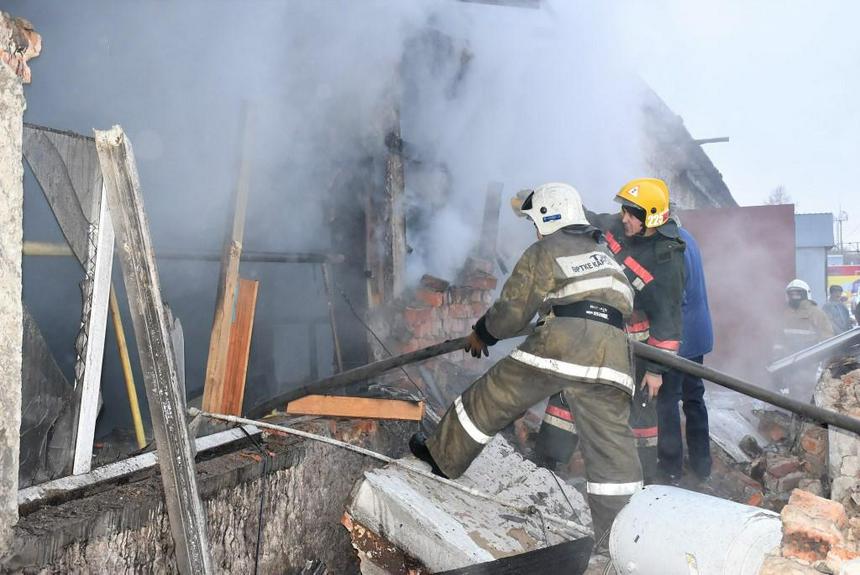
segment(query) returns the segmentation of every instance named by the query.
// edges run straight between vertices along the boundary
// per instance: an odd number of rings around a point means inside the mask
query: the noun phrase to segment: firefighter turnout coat
[[[480,338],[489,345],[519,333],[538,314],[538,327],[521,345],[489,370],[458,397],[426,444],[436,464],[450,478],[461,476],[492,436],[521,415],[531,406],[561,391],[576,415],[586,468],[587,488],[597,537],[608,529],[616,513],[642,484],[640,468],[628,419],[634,384],[623,323],[632,313],[634,293],[621,268],[603,242],[600,231],[590,226],[569,226],[539,240],[525,251],[503,288],[500,297],[474,327]]]
[[[618,214],[596,214],[588,212],[589,221],[603,229],[610,249],[635,291],[634,309],[626,327],[630,337],[671,353],[679,353],[682,334],[682,308],[685,279],[684,256],[685,244],[680,238],[677,224],[672,219],[657,228],[657,233],[650,236],[625,236],[622,221]],[[655,400],[648,400],[646,389],[640,385],[646,371],[662,374],[669,370],[658,363],[637,359],[634,371],[636,386],[630,421],[636,439],[646,481],[656,480],[658,426]]]

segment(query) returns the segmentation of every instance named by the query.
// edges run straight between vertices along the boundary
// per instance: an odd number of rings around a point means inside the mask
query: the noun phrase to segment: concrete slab
[[[735,409],[715,408],[708,408],[710,438],[718,445],[733,459],[740,463],[747,463],[752,460],[739,447],[740,441],[747,435],[753,436],[762,448],[770,444],[769,440],[759,433],[755,425]]]
[[[537,549],[575,539],[591,532],[591,520],[586,501],[580,493],[549,472],[522,458],[501,436],[497,435],[458,483],[494,496],[498,501],[535,509],[532,514],[521,514],[499,503],[478,498],[394,465],[365,473],[364,480],[357,485],[347,506],[347,511],[355,520],[386,539],[434,572],[459,568]],[[570,519],[582,527],[578,530],[543,520],[542,513]],[[416,468],[427,470],[424,463],[414,460]],[[369,564],[363,572],[373,568]]]

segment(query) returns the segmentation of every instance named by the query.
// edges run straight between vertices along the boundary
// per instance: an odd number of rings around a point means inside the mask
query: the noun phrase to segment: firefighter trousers
[[[507,356],[496,364],[465,391],[447,411],[434,433],[427,441],[427,446],[436,464],[448,477],[455,478],[461,476],[494,435],[524,413],[528,408],[554,394],[563,391],[576,419],[581,447],[586,466],[587,490],[597,542],[610,527],[615,516],[642,484],[642,476],[633,435],[629,426],[630,395],[618,388],[600,383],[574,381],[533,368]]]
[[[643,389],[641,384],[645,374],[645,362],[637,359],[635,363],[635,375],[634,379],[635,391],[631,408],[629,422],[636,441],[636,445],[642,469],[643,477],[646,484],[654,483],[657,479],[658,433],[657,398],[649,399],[647,387]]]
[[[685,419],[685,428],[690,467],[698,477],[703,478],[710,476],[712,462],[710,452],[708,415],[704,397],[705,388],[702,379],[688,374],[673,370],[664,374],[657,404],[659,424],[658,443],[660,473],[667,476],[681,477],[683,467],[683,444],[678,403],[682,402]],[[703,355],[689,359],[700,364],[703,364]]]

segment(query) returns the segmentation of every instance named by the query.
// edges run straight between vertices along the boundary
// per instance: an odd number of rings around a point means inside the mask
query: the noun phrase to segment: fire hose
[[[755,398],[803,417],[855,433],[860,435],[860,419],[787,397],[730,375],[631,339],[630,344],[634,353],[637,357],[658,363],[674,370],[707,380],[733,391]],[[463,337],[436,344],[411,352],[391,357],[327,377],[297,388],[257,406],[252,412],[259,413],[283,408],[286,403],[303,396],[328,391],[372,378],[399,367],[464,349],[467,338]],[[528,335],[534,327],[530,326],[517,336]]]

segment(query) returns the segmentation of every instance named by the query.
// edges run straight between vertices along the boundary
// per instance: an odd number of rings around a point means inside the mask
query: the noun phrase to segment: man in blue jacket
[[[658,469],[666,482],[677,485],[682,474],[683,460],[683,450],[678,402],[682,400],[686,421],[686,436],[691,470],[702,480],[707,480],[711,471],[711,460],[709,438],[708,415],[704,399],[704,385],[702,379],[672,370],[664,376],[663,385],[657,398],[658,424]],[[713,350],[713,333],[700,250],[691,233],[679,226],[680,238],[687,244],[684,253],[686,276],[682,309],[682,341],[679,352],[679,356],[702,364],[704,355]]]

